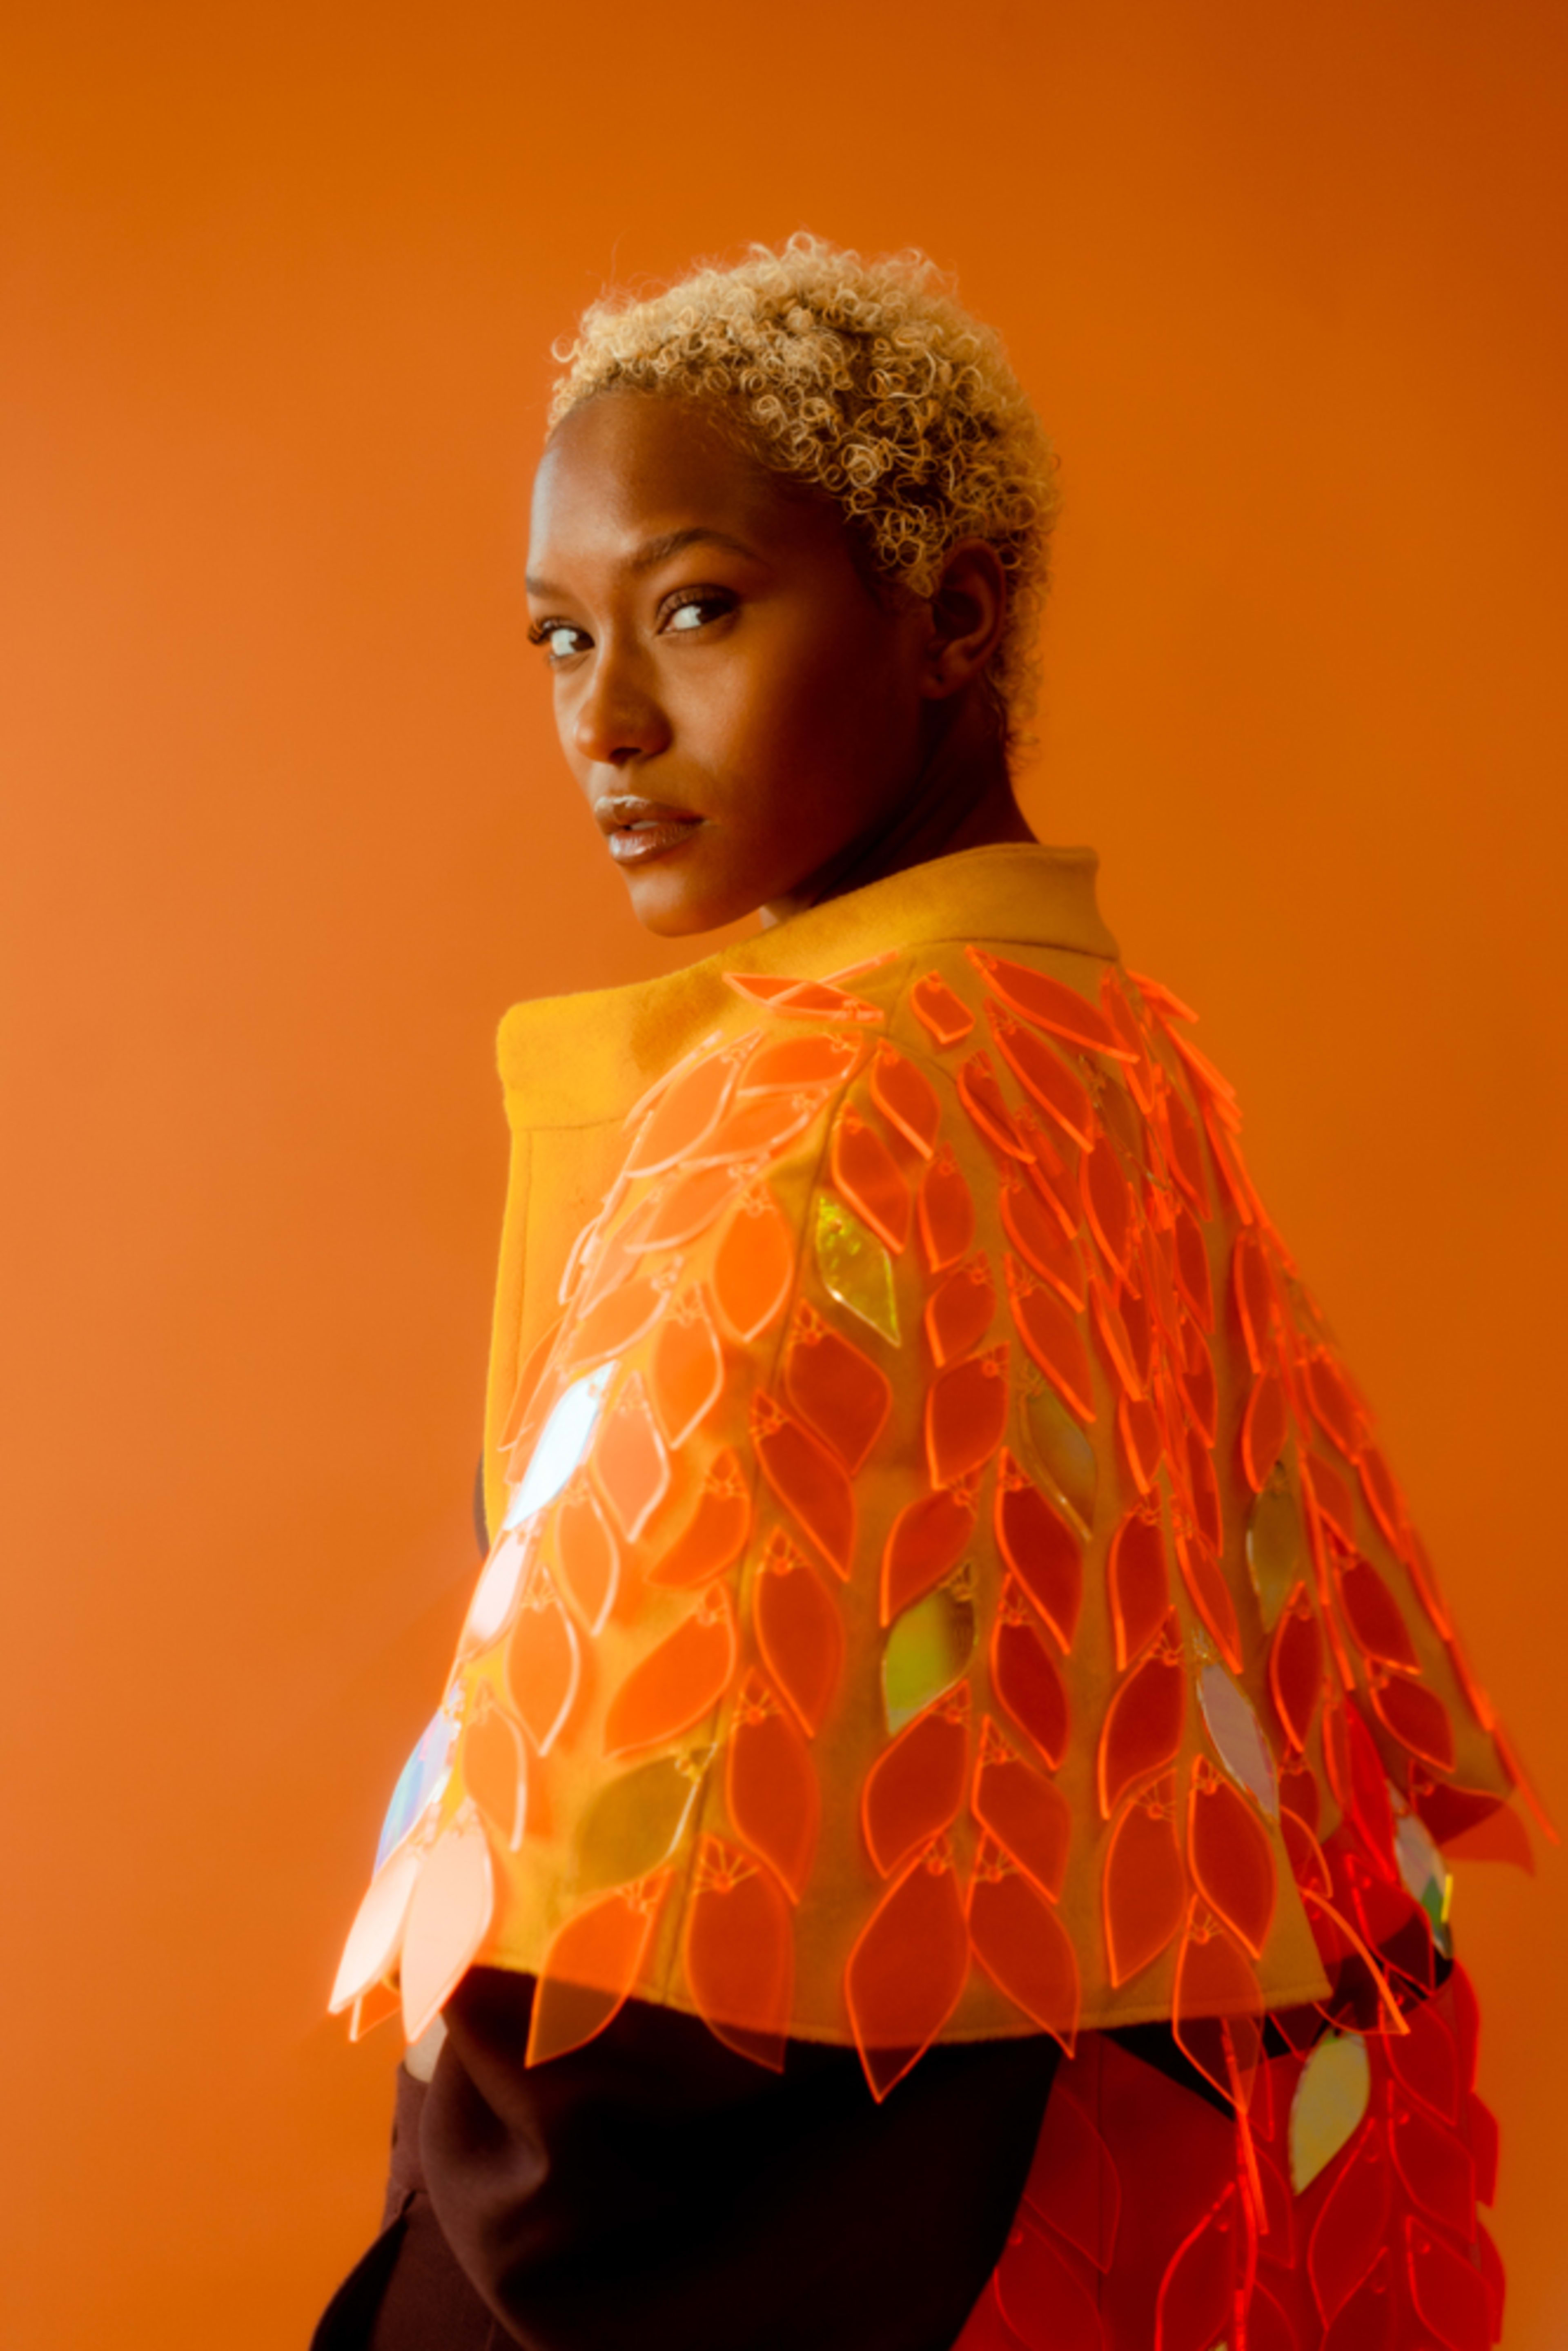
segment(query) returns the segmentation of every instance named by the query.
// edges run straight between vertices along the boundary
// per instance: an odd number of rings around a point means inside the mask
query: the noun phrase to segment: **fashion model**
[[[408,2038],[385,2231],[321,2320],[317,2345],[405,2351],[1486,2351],[1500,2332],[1502,2274],[1478,2209],[1493,2197],[1497,2129],[1476,2095],[1477,2004],[1450,1938],[1447,1855],[1521,1847],[1518,1767],[1465,1655],[1370,1411],[1244,1165],[1237,1102],[1176,995],[1125,966],[1095,906],[1093,855],[1037,844],[1014,796],[1058,497],[1053,454],[999,344],[917,256],[878,262],[803,238],[586,316],[556,392],[534,498],[527,594],[569,771],[643,924],[685,936],[760,912],[760,931],[664,979],[514,1008],[499,1035],[512,1151],[483,1458],[489,1549],[439,1708],[400,1782],[333,1995],[358,2034],[397,2012]]]

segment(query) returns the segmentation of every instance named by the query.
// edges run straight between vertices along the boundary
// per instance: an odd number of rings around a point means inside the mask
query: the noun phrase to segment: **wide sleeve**
[[[524,1364],[501,1438],[510,1499],[472,1605],[444,1703],[403,1777],[335,1995],[363,2024],[398,1999],[413,2034],[476,1960],[538,1977],[527,2056],[534,2064],[590,2041],[632,1995],[700,2016],[734,2050],[775,2065],[789,2037],[855,2045],[879,2099],[931,2043],[1172,2021],[1188,2055],[1228,2096],[1251,2074],[1262,2014],[1374,2028],[1429,1986],[1447,1933],[1444,1840],[1490,1835],[1517,1771],[1474,1677],[1371,1420],[1243,1168],[1233,1093],[1193,1044],[1176,999],[1090,955],[963,940],[894,955],[859,975],[729,977],[734,1018],[636,1106],[610,1195],[580,1236],[561,1284],[561,1315]]]

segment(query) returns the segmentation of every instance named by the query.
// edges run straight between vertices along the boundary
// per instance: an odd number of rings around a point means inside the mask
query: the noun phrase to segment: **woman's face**
[[[798,494],[732,448],[694,405],[624,392],[600,395],[567,415],[550,440],[536,477],[528,574],[531,632],[550,668],[558,730],[569,764],[626,879],[639,920],[657,934],[680,935],[713,928],[763,907],[783,912],[816,895],[812,883],[890,822],[921,772],[930,706],[921,684],[932,611],[915,599],[880,600],[858,568],[838,509],[824,498]]]

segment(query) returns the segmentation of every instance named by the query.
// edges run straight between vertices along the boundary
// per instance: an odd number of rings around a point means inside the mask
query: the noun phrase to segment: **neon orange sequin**
[[[996,1697],[1054,1771],[1066,1755],[1071,1728],[1068,1694],[1056,1661],[1025,1605],[1020,1584],[1010,1577],[1005,1585],[990,1646],[990,1679]]]
[[[727,1571],[741,1554],[751,1525],[750,1502],[737,1454],[727,1447],[711,1463],[695,1505],[685,1526],[646,1576],[648,1583],[666,1588],[687,1589],[698,1587]]]
[[[838,1611],[811,1567],[795,1552],[777,1528],[768,1542],[753,1593],[753,1619],[764,1663],[809,1738],[815,1735],[826,1716],[841,1673],[844,1636]]]
[[[686,1620],[630,1670],[610,1704],[604,1722],[603,1745],[605,1755],[619,1755],[666,1742],[710,1713],[730,1683],[737,1661],[737,1629],[731,1602],[723,1585],[710,1586]]]
[[[817,1779],[800,1730],[755,1670],[747,1677],[726,1752],[726,1802],[731,1822],[738,1835],[770,1865],[793,1901],[799,1901],[809,1879],[820,1830],[821,1802]]]
[[[1004,1261],[1011,1312],[1030,1355],[1070,1407],[1085,1422],[1093,1422],[1092,1385],[1088,1353],[1080,1326],[1054,1293],[1041,1285],[1028,1268],[1008,1253]]]
[[[936,1274],[956,1264],[971,1249],[975,1232],[975,1211],[970,1188],[949,1145],[940,1146],[922,1178],[918,1196],[918,1216],[921,1237],[928,1268]]]
[[[871,1096],[882,1114],[925,1157],[930,1159],[940,1130],[941,1112],[936,1090],[918,1069],[885,1041],[878,1043],[871,1069]]]
[[[1115,1644],[1115,1660],[1118,1670],[1124,1670],[1158,1630],[1170,1606],[1169,1581],[1163,1532],[1158,1510],[1146,1508],[1134,1509],[1124,1517],[1113,1537],[1107,1557],[1108,1591]]]
[[[996,1288],[984,1255],[977,1253],[948,1276],[928,1300],[925,1319],[925,1332],[937,1366],[943,1366],[970,1353],[985,1337],[995,1315]]]
[[[1112,1832],[1103,1866],[1103,1922],[1112,1983],[1118,1987],[1148,1966],[1167,1949],[1181,1928],[1186,1907],[1187,1884],[1176,1834],[1175,1776],[1168,1772],[1162,1779],[1137,1791],[1126,1802]]]
[[[888,1877],[915,1851],[927,1845],[952,1824],[963,1802],[967,1771],[969,1701],[966,1685],[909,1724],[877,1758],[862,1790],[861,1814],[865,1844],[880,1876]]]
[[[856,1509],[853,1489],[840,1462],[799,1422],[788,1415],[763,1391],[753,1397],[750,1414],[751,1438],[767,1481],[830,1565],[843,1578],[850,1573],[855,1541]]]
[[[886,1423],[894,1395],[888,1377],[862,1350],[823,1321],[804,1300],[798,1304],[791,1343],[785,1360],[784,1386],[789,1402],[800,1417],[839,1457],[852,1476],[859,1472]]]
[[[988,1714],[982,1721],[980,1749],[970,1794],[970,1807],[977,1822],[1054,1902],[1060,1896],[1070,1855],[1072,1824],[1071,1807],[1051,1781],[1014,1753]]]
[[[842,1198],[868,1228],[895,1253],[902,1252],[907,1241],[913,1207],[908,1186],[882,1138],[847,1105],[834,1123],[831,1156],[832,1182]]]
[[[882,1564],[880,1620],[883,1627],[943,1580],[959,1562],[973,1535],[977,1517],[972,1489],[958,1484],[925,1496],[906,1506],[890,1530]]]
[[[936,1374],[928,1392],[925,1417],[926,1451],[933,1486],[948,1487],[962,1483],[993,1457],[1006,1427],[1009,1403],[1008,1347],[1005,1342],[984,1353],[949,1366]]]
[[[990,1004],[987,1004],[988,1021],[998,1050],[1016,1079],[1038,1104],[1073,1142],[1086,1148],[1092,1143],[1094,1128],[1092,1111],[1087,1090],[1048,1043]]]
[[[1130,1786],[1164,1770],[1178,1752],[1186,1713],[1186,1678],[1182,1656],[1178,1620],[1171,1611],[1158,1638],[1118,1687],[1106,1715],[1098,1752],[1098,1791],[1102,1817],[1108,1820]]]
[[[743,1343],[756,1339],[775,1322],[789,1293],[795,1269],[795,1240],[790,1226],[767,1186],[758,1183],[742,1195],[718,1244],[712,1265],[714,1297],[729,1329]]]
[[[1000,1456],[996,1488],[995,1531],[999,1552],[1065,1652],[1070,1654],[1082,1601],[1082,1560],[1080,1543],[1069,1527],[1004,1448]]]

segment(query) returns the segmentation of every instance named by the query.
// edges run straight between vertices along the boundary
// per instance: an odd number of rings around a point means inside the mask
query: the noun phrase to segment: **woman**
[[[1124,969],[1094,907],[1092,857],[1036,844],[1011,789],[1056,502],[1053,458],[1000,348],[914,259],[872,265],[801,237],[639,303],[591,309],[558,389],[535,498],[528,589],[568,763],[650,929],[685,935],[761,909],[762,934],[661,982],[511,1012],[499,1045],[515,1154],[501,1256],[485,1465],[491,1544],[442,1708],[402,1777],[335,1991],[358,2032],[400,2006],[410,2042],[385,2232],[322,2321],[324,2345],[949,2348],[1486,2348],[1500,2325],[1501,2273],[1475,2207],[1490,2199],[1496,2130],[1474,2095],[1475,2001],[1450,1951],[1442,1852],[1523,1840],[1505,1799],[1519,1781],[1357,1393],[1244,1170],[1236,1103],[1174,996]]]

